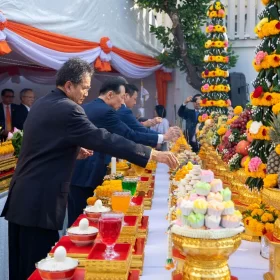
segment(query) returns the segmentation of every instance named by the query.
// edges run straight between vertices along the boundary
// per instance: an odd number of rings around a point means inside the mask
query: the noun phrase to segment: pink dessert
[[[201,182],[204,182],[209,183],[214,180],[214,173],[210,170],[202,170],[201,173]]]
[[[207,197],[207,201],[210,201],[215,200],[219,202],[222,202],[223,201],[223,197],[219,192],[215,193],[214,192],[210,192]]]

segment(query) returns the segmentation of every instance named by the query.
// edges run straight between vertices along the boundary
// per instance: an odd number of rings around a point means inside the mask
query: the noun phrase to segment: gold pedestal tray
[[[267,280],[276,280],[280,279],[280,265],[279,267],[280,259],[280,240],[276,239],[271,233],[265,236],[266,240],[269,244],[269,254],[270,252],[269,259],[269,273],[268,271],[265,275],[264,273],[264,279]]]
[[[141,225],[138,227],[137,238],[144,238],[146,242],[148,235],[149,220],[149,216],[143,216],[141,220]]]
[[[4,191],[9,188],[10,183],[12,179],[13,173],[12,171],[10,174],[1,178],[0,179],[0,194],[3,190]]]
[[[137,269],[140,271],[140,275],[142,275],[144,263],[145,253],[144,254],[145,244],[145,239],[143,238],[137,238],[136,243],[135,241],[134,251],[132,256],[131,269]]]
[[[228,260],[229,256],[237,250],[241,243],[241,235],[239,234],[233,237],[214,240],[208,239],[198,239],[190,238],[182,236],[176,234],[172,234],[172,238],[173,242],[175,248],[179,250],[182,255],[186,256],[182,280],[230,280],[231,278],[230,271],[228,265]]]
[[[149,190],[147,194],[145,195],[144,200],[144,210],[151,210],[152,206],[153,192],[154,191]]]
[[[255,233],[251,231],[245,226],[245,232],[240,234],[242,235],[241,236],[242,240],[244,240],[252,242],[260,242],[261,235],[260,237],[260,235],[256,235]]]

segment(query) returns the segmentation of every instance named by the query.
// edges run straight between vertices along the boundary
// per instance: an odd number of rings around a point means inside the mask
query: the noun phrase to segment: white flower
[[[209,58],[209,55],[205,55],[204,58],[204,62],[208,62]]]
[[[257,134],[261,126],[263,125],[262,122],[259,122],[256,121],[252,122],[252,123],[249,129],[249,132],[253,134]]]
[[[235,139],[233,134],[231,134],[228,138],[230,142],[233,142],[234,140]]]
[[[267,80],[266,81],[267,87],[270,88],[271,87],[271,83]]]

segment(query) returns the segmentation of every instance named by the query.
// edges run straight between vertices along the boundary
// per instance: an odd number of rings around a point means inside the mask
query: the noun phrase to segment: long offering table
[[[156,174],[155,185],[155,191],[152,208],[151,210],[146,210],[144,214],[149,217],[149,231],[148,240],[145,249],[145,257],[143,273],[141,277],[142,280],[171,280],[171,272],[164,269],[167,253],[167,237],[166,232],[168,224],[165,218],[167,213],[167,201],[169,185],[169,179],[168,170],[166,166],[159,164]],[[243,241],[242,245],[234,255],[230,259],[229,264],[233,275],[235,275],[240,280],[246,280],[250,279],[259,280],[263,279],[263,275],[268,269],[268,260],[263,259],[259,254],[260,248],[260,244]],[[2,218],[0,218],[0,280],[8,280],[8,238],[7,234],[8,230],[8,223]],[[7,191],[0,194],[0,210],[1,212],[7,197]]]

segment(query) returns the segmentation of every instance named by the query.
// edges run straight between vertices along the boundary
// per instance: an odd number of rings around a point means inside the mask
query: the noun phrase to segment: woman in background
[[[161,105],[157,105],[156,107],[155,105],[155,116],[158,117],[162,119],[161,123],[151,127],[151,130],[153,130],[161,134],[165,134],[168,131],[169,127],[169,122],[166,118],[166,111],[165,107]],[[162,151],[167,151],[168,149],[167,142],[164,143],[159,145],[158,144],[158,149]]]

